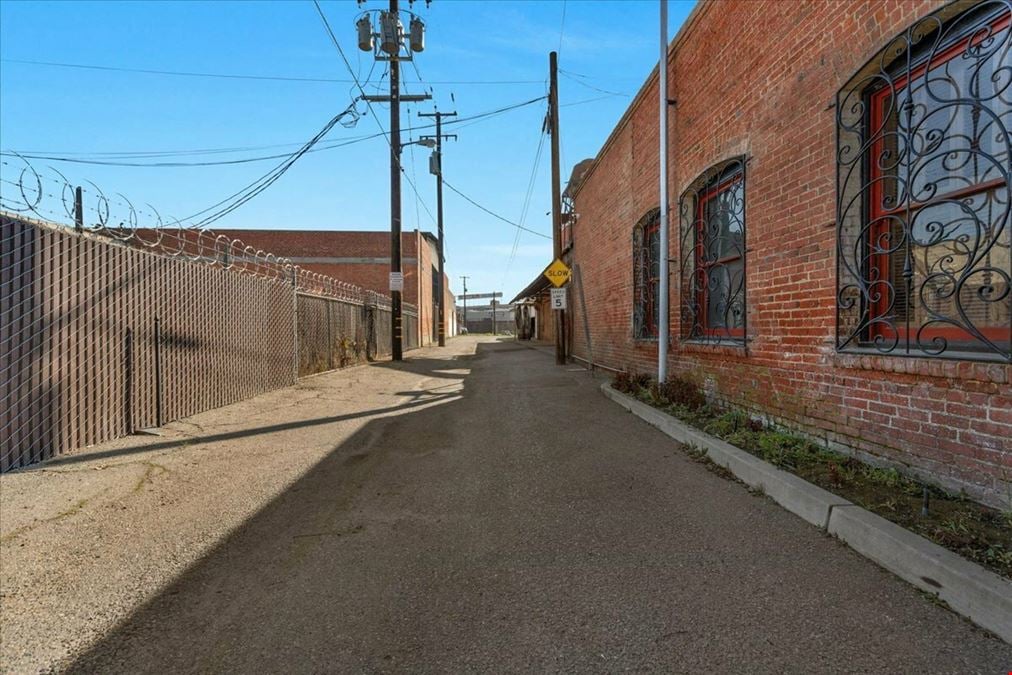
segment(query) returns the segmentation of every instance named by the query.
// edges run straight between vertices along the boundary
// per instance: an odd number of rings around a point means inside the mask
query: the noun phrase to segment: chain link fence
[[[47,172],[4,158],[0,170],[0,472],[293,384],[299,377],[390,355],[390,299],[298,266],[226,235],[163,220],[152,207],[138,208],[119,194],[109,198],[96,187],[74,187],[56,171]],[[417,347],[417,315],[409,307],[404,314],[406,348]]]

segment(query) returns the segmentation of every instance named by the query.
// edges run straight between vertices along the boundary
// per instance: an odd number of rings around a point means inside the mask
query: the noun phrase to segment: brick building
[[[702,0],[669,47],[666,72],[672,104],[669,109],[670,281],[670,372],[694,378],[711,396],[807,433],[831,447],[900,468],[992,503],[1007,502],[1012,488],[1012,378],[1010,259],[1012,144],[1012,48],[1009,0],[940,2],[933,0],[839,0],[816,2],[769,0]],[[568,336],[574,356],[588,359],[583,319],[589,322],[594,360],[605,367],[656,372],[659,277],[664,272],[658,234],[658,78],[654,70],[572,193],[574,217],[568,261],[581,268],[587,315],[570,291]]]
[[[390,250],[390,233],[381,231],[240,230],[228,230],[227,234],[245,244],[289,259],[299,266],[385,295],[389,294]],[[416,306],[418,313],[418,344],[425,347],[438,341],[437,281],[438,277],[438,240],[431,233],[415,230],[402,233],[402,268],[404,275],[403,302]],[[444,322],[447,337],[455,334],[454,299],[447,276],[444,280],[445,298]]]

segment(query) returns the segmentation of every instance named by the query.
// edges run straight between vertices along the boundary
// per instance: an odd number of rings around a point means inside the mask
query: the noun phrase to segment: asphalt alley
[[[300,442],[326,449],[175,574],[64,662],[72,672],[528,672],[532,671],[1007,672],[1012,666],[1012,650],[776,505],[694,462],[666,436],[625,412],[598,393],[598,382],[577,366],[557,367],[550,355],[514,342],[458,337],[451,348],[415,351],[402,365],[382,364],[314,377],[318,389],[351,377],[411,397],[338,433],[294,405],[243,404],[259,413],[257,448],[298,454]],[[241,429],[224,441],[202,426],[181,448],[158,446],[164,457],[218,443],[249,444]],[[244,481],[228,480],[230,492],[244,490]],[[175,507],[151,510],[150,519]],[[227,457],[217,470],[228,473]]]

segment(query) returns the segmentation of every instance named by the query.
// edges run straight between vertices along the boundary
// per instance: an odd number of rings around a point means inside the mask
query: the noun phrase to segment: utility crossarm
[[[428,100],[432,98],[430,94],[399,94],[398,99],[402,102],[418,102]],[[393,99],[388,95],[364,95],[359,98],[367,102],[389,103]]]

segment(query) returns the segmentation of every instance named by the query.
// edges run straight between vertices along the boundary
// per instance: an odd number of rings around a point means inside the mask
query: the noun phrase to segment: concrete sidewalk
[[[554,366],[550,356],[516,343],[461,337],[445,350],[415,351],[405,364],[370,366],[313,378],[296,387],[175,424],[175,438],[124,439],[41,470],[3,476],[3,662],[13,672],[61,663],[76,672],[611,671],[746,671],[1005,672],[1012,666],[1012,647],[993,639],[789,513],[692,462],[665,436],[600,396],[596,382],[579,368]]]

